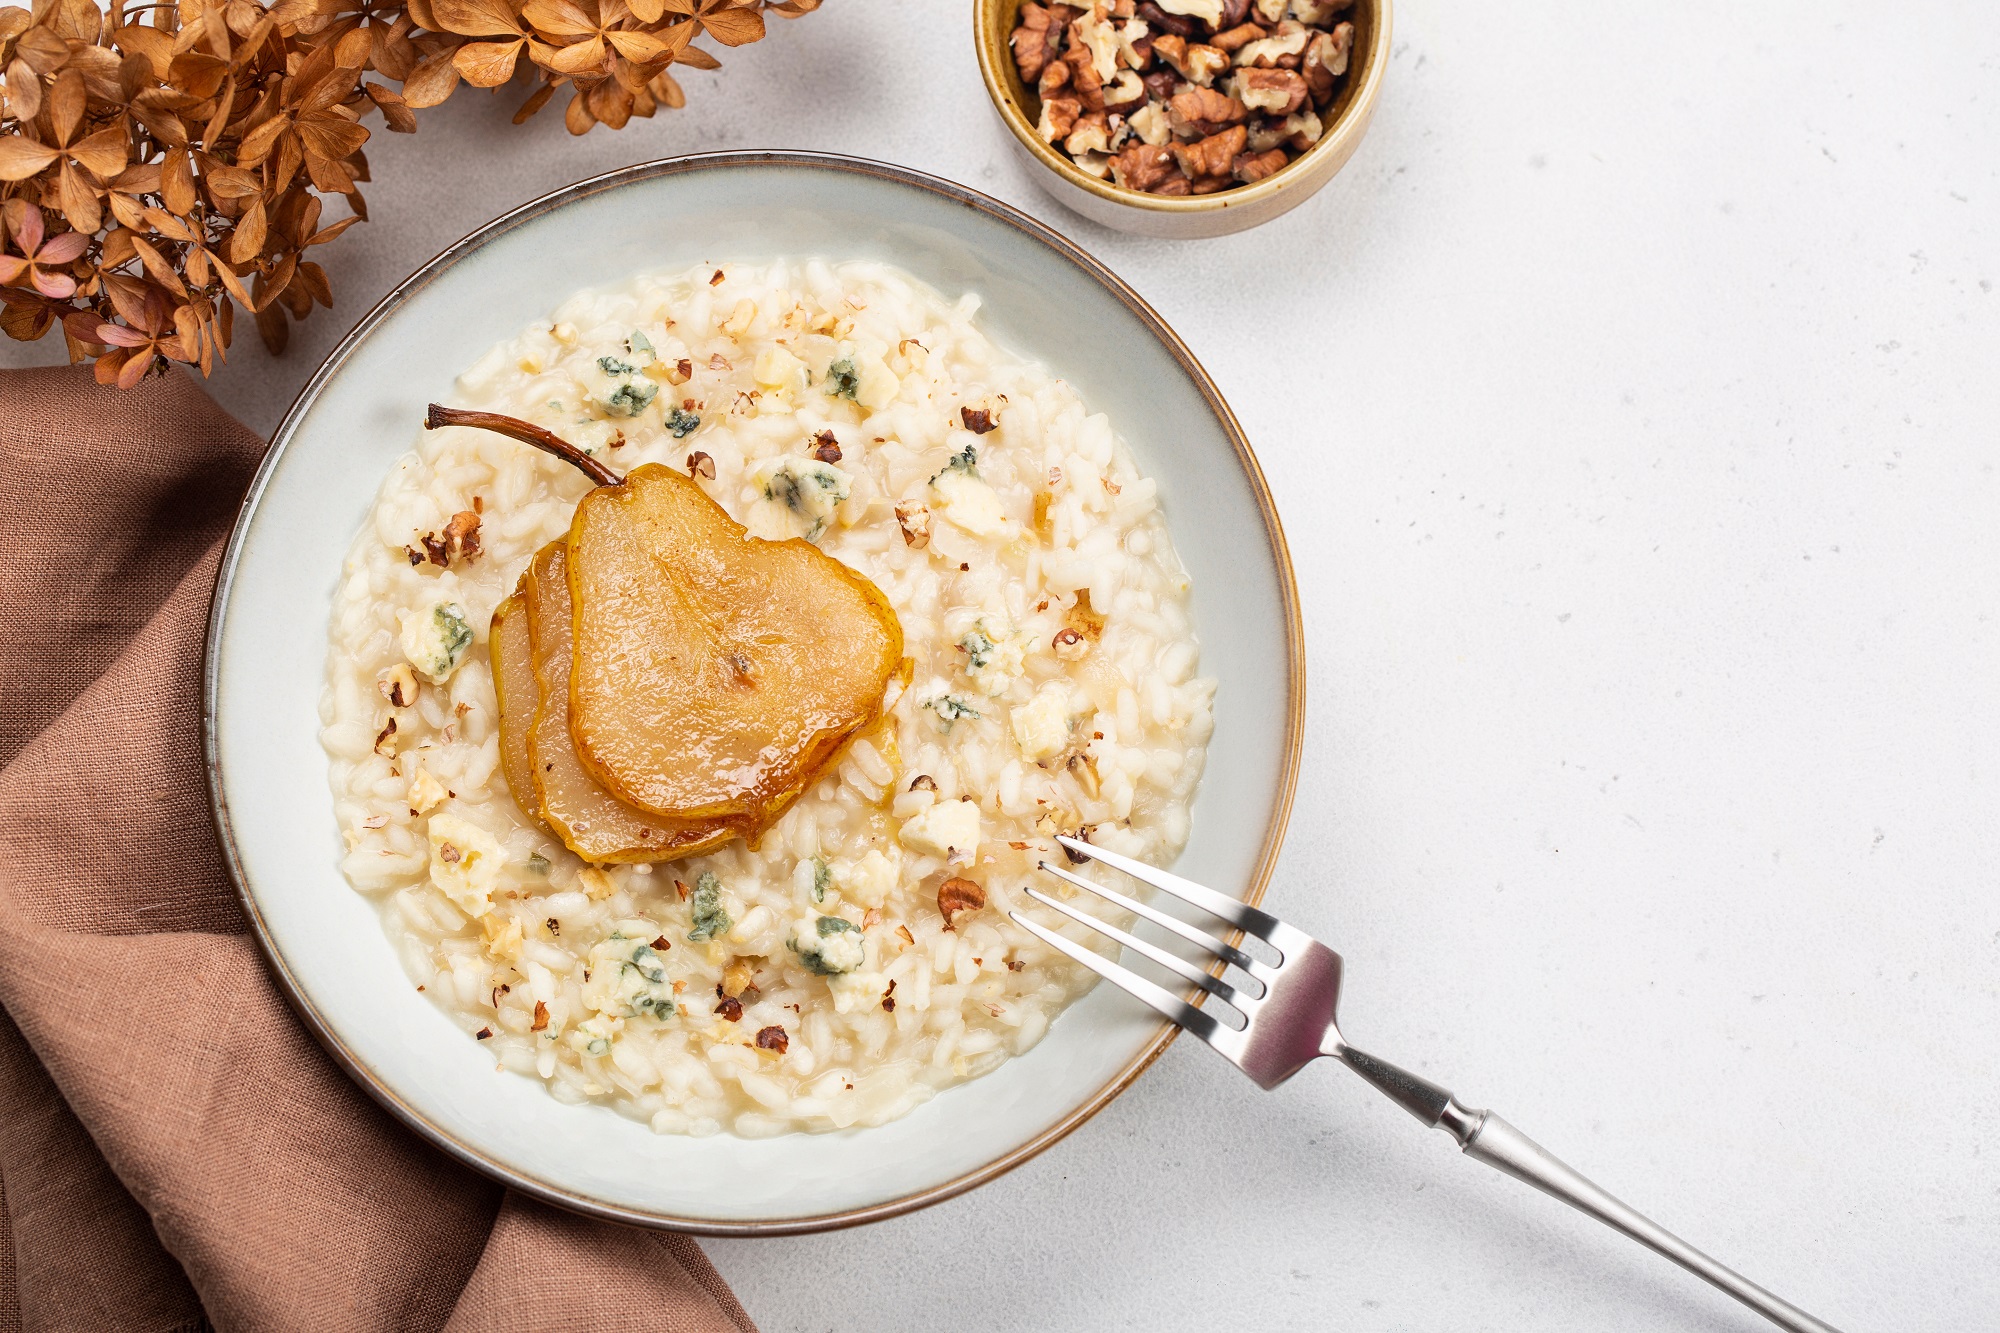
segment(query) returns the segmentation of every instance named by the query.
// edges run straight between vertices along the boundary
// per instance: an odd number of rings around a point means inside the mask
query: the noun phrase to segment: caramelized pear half
[[[622,803],[585,770],[572,743],[569,710],[572,663],[572,611],[564,542],[556,541],[539,551],[523,579],[523,595],[537,701],[525,742],[539,814],[573,852],[592,863],[648,862],[672,859],[709,850],[738,835],[743,821],[728,818],[684,819],[657,816]]]
[[[770,541],[752,537],[689,477],[657,465],[636,467],[622,484],[594,489],[579,503],[568,538],[568,571],[575,618],[575,670],[570,680],[569,727],[584,766],[625,803],[670,819],[737,817],[759,831],[777,817],[848,738],[875,718],[904,646],[901,627],[888,600],[869,580],[802,539]]]
[[[502,771],[519,807],[537,823],[543,823],[528,744],[528,735],[539,696],[533,663],[525,593],[519,588],[496,608],[490,624],[489,647],[492,673],[499,709],[499,745]]]

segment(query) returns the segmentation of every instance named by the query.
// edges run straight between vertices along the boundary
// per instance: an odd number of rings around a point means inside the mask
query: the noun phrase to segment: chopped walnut
[[[536,1001],[533,1012],[533,1019],[530,1030],[536,1032],[544,1031],[549,1025],[550,1017],[546,1002]]]
[[[969,405],[960,408],[960,417],[965,429],[977,435],[985,435],[998,427],[992,409],[985,407],[976,408]]]
[[[1113,181],[1124,188],[1150,192],[1166,181],[1175,170],[1175,160],[1169,147],[1142,142],[1130,146],[1112,158]]]
[[[739,957],[732,960],[724,969],[719,988],[724,995],[735,997],[740,996],[752,987],[754,971],[748,959]]]
[[[822,463],[832,464],[840,462],[843,456],[842,451],[831,430],[822,430],[814,438],[813,458]]]
[[[1253,183],[1271,175],[1284,166],[1289,159],[1282,149],[1273,148],[1261,153],[1243,153],[1234,160],[1231,172],[1237,180],[1244,183]]]
[[[1017,68],[1024,82],[1033,83],[1039,79],[1044,69],[1059,49],[1062,37],[1062,25],[1055,20],[1049,8],[1029,0],[1021,6],[1019,25],[1010,38],[1010,45]]]
[[[780,1055],[785,1054],[788,1049],[789,1041],[788,1034],[782,1026],[772,1025],[760,1029],[755,1035],[755,1043],[758,1048],[772,1051]]]
[[[1315,107],[1324,107],[1331,102],[1340,79],[1347,71],[1353,39],[1353,24],[1343,23],[1334,28],[1332,32],[1315,34],[1305,50],[1302,71]]]
[[[1248,43],[1235,53],[1235,63],[1241,67],[1270,68],[1279,67],[1296,69],[1314,32],[1296,21],[1288,20],[1279,24],[1273,34]]]
[[[1209,45],[1223,52],[1233,54],[1248,44],[1266,36],[1266,29],[1256,24],[1242,23],[1218,33],[1210,39]]]
[[[1067,137],[1084,109],[1079,98],[1071,96],[1059,96],[1043,100],[1041,119],[1036,130],[1043,139],[1052,143]]]
[[[982,886],[971,880],[960,877],[950,877],[939,886],[937,897],[938,908],[944,920],[944,928],[949,931],[954,929],[954,918],[961,912],[977,911],[986,905],[986,893]]]
[[[396,752],[396,737],[398,730],[398,723],[396,718],[392,716],[378,733],[373,747],[376,754],[393,758]]]
[[[413,705],[417,697],[419,684],[412,668],[407,662],[399,662],[384,672],[378,683],[378,689],[394,708],[403,709]]]
[[[710,455],[705,452],[697,451],[689,454],[686,461],[686,467],[690,477],[698,477],[712,481],[716,475],[715,465]]]
[[[922,504],[914,501],[904,501],[895,505],[895,514],[906,545],[920,549],[928,545],[932,528],[932,517],[928,508]]]
[[[1247,118],[1249,111],[1239,99],[1213,89],[1193,87],[1177,94],[1167,103],[1169,121],[1176,135],[1183,137],[1204,137]]]
[[[1171,149],[1184,175],[1192,179],[1229,175],[1236,158],[1244,149],[1247,130],[1240,125],[1189,144],[1177,143]]]
[[[722,1016],[727,1022],[741,1022],[743,1011],[741,1000],[734,996],[723,995],[714,1007],[713,1012]]]
[[[1245,107],[1271,116],[1290,116],[1306,103],[1309,96],[1309,88],[1304,78],[1293,70],[1246,68],[1237,72],[1234,81],[1235,93]]]
[[[1355,25],[1332,21],[1352,7],[1353,0],[1098,0],[1070,5],[1023,3],[1010,42],[1042,139],[1064,151],[1081,171],[1125,189],[1165,196],[1203,195],[1264,181],[1319,141],[1324,127],[1319,113],[1332,106],[1349,71]],[[1238,128],[1245,136],[1217,139]]]
[[[1106,618],[1092,607],[1088,589],[1078,589],[1074,603],[1065,614],[1065,625],[1086,639],[1094,641],[1102,635]]]
[[[1120,116],[1125,116],[1136,110],[1143,108],[1148,99],[1149,92],[1140,76],[1132,70],[1121,70],[1103,89],[1102,99],[1107,112]]]

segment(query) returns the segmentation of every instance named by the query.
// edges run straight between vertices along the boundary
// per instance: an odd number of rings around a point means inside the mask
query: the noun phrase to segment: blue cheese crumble
[[[650,1018],[661,1022],[675,1014],[676,1007],[663,956],[648,941],[658,935],[651,924],[643,921],[619,921],[607,938],[594,946],[588,955],[587,978],[583,988],[584,1001],[593,1011],[621,1018]]]
[[[464,609],[454,602],[439,602],[428,611],[410,614],[403,619],[400,645],[406,657],[415,669],[434,682],[442,683],[458,668],[475,637]]]
[[[753,480],[761,488],[766,499],[783,506],[805,527],[804,537],[812,541],[822,534],[838,507],[851,493],[851,479],[847,473],[832,464],[809,458],[781,458],[760,464],[753,474]]]
[[[728,931],[733,921],[722,905],[720,880],[711,872],[702,872],[692,893],[691,926],[687,936],[692,943],[716,939]]]
[[[982,619],[959,639],[957,646],[965,655],[965,671],[980,691],[986,697],[996,697],[1005,693],[1024,673],[1026,654],[1031,642],[1027,636],[1016,633],[1002,623]]]
[[[835,976],[853,971],[865,962],[866,952],[862,928],[842,917],[823,915],[796,923],[786,946],[795,952],[806,969],[818,976]]]

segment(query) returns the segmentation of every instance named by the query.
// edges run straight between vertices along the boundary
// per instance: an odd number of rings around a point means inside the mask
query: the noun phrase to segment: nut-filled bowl
[[[1044,5],[1035,0],[974,0],[975,38],[982,75],[996,111],[1045,193],[1090,220],[1127,232],[1170,239],[1191,239],[1243,231],[1291,210],[1324,186],[1353,156],[1372,117],[1389,54],[1392,0],[1163,0],[1086,0],[1082,4]]]

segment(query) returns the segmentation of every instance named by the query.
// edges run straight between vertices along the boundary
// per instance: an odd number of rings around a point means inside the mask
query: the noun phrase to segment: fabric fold
[[[693,1240],[578,1217],[511,1193],[425,1143],[360,1091],[313,1042],[276,990],[239,909],[208,814],[200,742],[201,647],[219,551],[262,444],[177,372],[120,395],[71,370],[0,374],[0,488],[15,526],[14,559],[0,576],[0,765],[0,1078],[0,1331],[85,1328],[354,1329],[641,1328],[679,1333],[746,1333],[754,1327]]]

